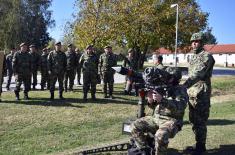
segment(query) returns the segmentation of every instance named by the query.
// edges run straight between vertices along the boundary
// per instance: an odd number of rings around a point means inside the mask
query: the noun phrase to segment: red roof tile
[[[235,53],[235,44],[221,44],[219,45],[205,45],[204,48],[205,50],[211,53],[216,54],[223,54],[227,53],[230,54]]]
[[[211,45],[206,45],[205,44],[204,49],[207,51],[213,54],[235,54],[235,44],[221,44],[217,45],[213,44]],[[174,51],[172,51],[168,49],[166,49],[162,47],[163,48],[159,48],[156,53],[163,54],[174,54]],[[184,52],[180,52],[178,53],[182,53]]]

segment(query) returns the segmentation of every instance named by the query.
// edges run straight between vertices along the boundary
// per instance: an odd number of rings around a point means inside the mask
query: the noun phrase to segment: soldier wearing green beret
[[[93,46],[92,45],[88,45],[86,48],[86,50],[82,55],[80,58],[79,62],[79,66],[82,68],[83,76],[83,94],[84,92],[83,100],[86,101],[87,99],[87,94],[90,88],[91,91],[91,94],[92,100],[96,100],[96,95],[95,97],[96,89],[97,80],[98,72],[98,67],[99,59],[94,52]]]
[[[105,46],[104,49],[105,53],[101,54],[99,60],[99,71],[100,75],[103,80],[104,85],[103,86],[104,98],[108,98],[107,93],[107,84],[109,87],[109,96],[112,100],[113,96],[113,92],[114,76],[115,71],[111,68],[117,65],[117,55],[113,54],[111,46]]]
[[[33,90],[37,89],[36,88],[37,82],[37,72],[39,68],[40,64],[40,56],[37,52],[36,47],[34,44],[32,44],[28,47],[30,48],[30,52],[29,52],[31,56],[32,66],[32,72],[31,79],[33,79],[32,84]]]
[[[29,100],[28,93],[30,89],[31,81],[32,65],[32,61],[31,56],[27,50],[28,50],[26,43],[21,43],[20,46],[20,51],[19,51],[14,54],[12,62],[13,72],[15,76],[16,86],[15,90],[16,100],[18,100],[20,99],[19,95],[20,89],[22,82],[24,83],[24,99]]]
[[[59,86],[59,97],[60,99],[64,99],[63,94],[64,87],[63,86],[64,75],[66,68],[67,60],[66,62],[66,57],[65,53],[61,51],[61,42],[57,42],[55,45],[55,50],[51,51],[48,56],[48,72],[50,76],[50,91],[51,95],[50,99],[53,100],[54,98],[55,85],[58,78]]]
[[[40,62],[41,79],[41,90],[45,90],[44,89],[47,84],[47,87],[48,91],[50,87],[50,83],[49,79],[50,79],[49,77],[47,63],[48,65],[48,59],[47,61],[48,53],[48,49],[46,48],[44,48],[41,55]]]
[[[68,86],[68,79],[69,81],[69,91],[72,91],[73,89],[74,81],[75,77],[78,64],[78,61],[77,54],[75,53],[73,44],[69,44],[68,46],[68,50],[65,52],[67,63],[66,67],[65,76],[64,82],[65,92],[67,92]]]

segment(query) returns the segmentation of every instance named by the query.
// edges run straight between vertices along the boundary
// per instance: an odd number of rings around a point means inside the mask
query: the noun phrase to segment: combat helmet
[[[199,33],[194,33],[191,37],[190,42],[197,40],[205,41],[204,40],[204,34],[201,32],[197,32]]]
[[[172,75],[175,79],[179,81],[182,77],[182,74],[179,68],[175,67],[168,67],[164,70],[167,72]]]

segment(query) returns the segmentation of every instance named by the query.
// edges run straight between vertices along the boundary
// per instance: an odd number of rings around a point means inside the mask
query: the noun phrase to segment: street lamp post
[[[173,4],[172,3],[171,8],[176,7],[176,11],[177,9],[176,14],[176,32],[175,45],[175,67],[177,67],[177,49],[178,35],[178,4]]]

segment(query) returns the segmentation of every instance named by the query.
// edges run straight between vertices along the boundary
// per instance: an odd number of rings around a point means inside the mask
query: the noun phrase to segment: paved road
[[[231,68],[225,68],[219,67],[215,67],[213,71],[213,76],[235,76],[235,69]],[[115,74],[114,79],[115,77],[115,83],[121,83],[125,82],[125,76],[119,74]],[[12,91],[15,87],[15,82],[14,82],[15,80],[13,76],[11,87],[11,89]],[[39,82],[41,81],[41,77],[42,76],[38,75],[38,84],[36,88],[39,89],[40,89],[40,85]],[[7,77],[4,77],[3,90],[4,91],[6,91],[6,87],[5,89],[6,84],[5,82],[7,81],[6,78]],[[183,78],[184,79],[188,78],[187,77],[187,73],[184,73]],[[58,87],[58,83],[56,83],[57,88]],[[74,80],[76,81],[76,79]],[[74,83],[76,84],[76,82]],[[82,80],[81,81],[82,83]]]

